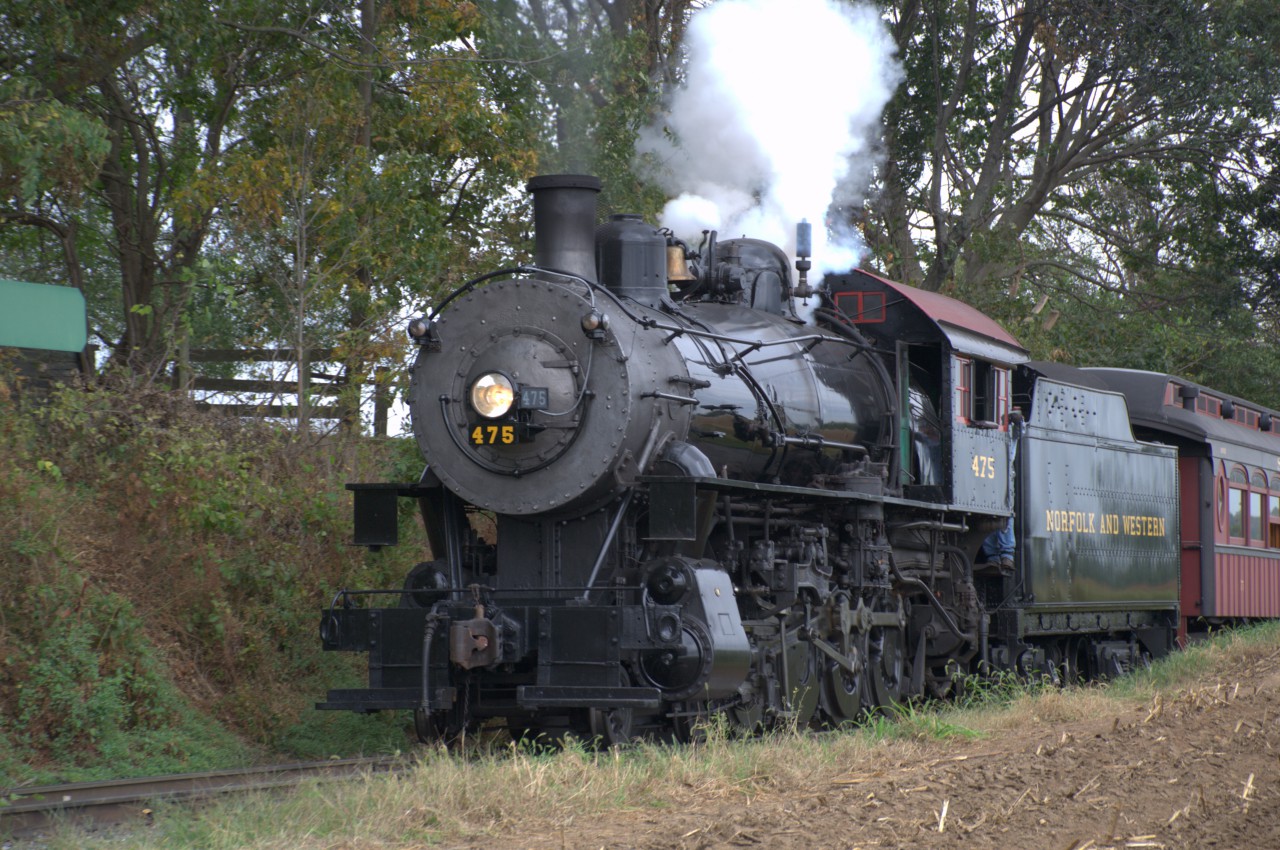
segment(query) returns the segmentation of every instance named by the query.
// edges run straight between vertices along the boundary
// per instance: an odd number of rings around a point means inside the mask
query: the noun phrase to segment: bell
[[[680,245],[671,245],[666,248],[667,262],[667,282],[682,282],[694,280],[694,276],[690,272],[685,261],[684,250]]]

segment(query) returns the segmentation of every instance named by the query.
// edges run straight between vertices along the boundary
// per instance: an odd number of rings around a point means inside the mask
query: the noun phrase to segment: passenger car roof
[[[1135,425],[1196,442],[1210,444],[1216,457],[1244,461],[1273,470],[1277,469],[1276,458],[1280,456],[1280,435],[1274,430],[1266,431],[1249,427],[1233,419],[1227,419],[1166,403],[1169,384],[1190,388],[1204,395],[1230,402],[1239,410],[1245,408],[1267,415],[1274,426],[1280,423],[1280,413],[1243,398],[1219,391],[1175,375],[1137,370],[1109,368],[1090,368],[1083,371],[1097,376],[1113,389],[1124,393],[1128,401],[1131,420]]]

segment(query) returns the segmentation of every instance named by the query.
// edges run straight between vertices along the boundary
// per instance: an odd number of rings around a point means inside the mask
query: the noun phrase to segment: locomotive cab
[[[1026,351],[999,325],[976,310],[950,298],[891,281],[861,270],[825,279],[826,296],[838,320],[854,327],[881,350],[894,353],[898,396],[907,402],[901,405],[898,423],[903,495],[923,501],[944,503],[954,509],[1007,517],[1012,512],[1011,467],[1011,368],[1027,359]]]

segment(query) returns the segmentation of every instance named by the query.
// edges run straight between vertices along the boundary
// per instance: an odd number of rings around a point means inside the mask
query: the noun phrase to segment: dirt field
[[[1111,708],[1105,716],[1063,722],[1045,718],[974,740],[936,740],[919,743],[907,760],[900,745],[884,749],[894,753],[761,795],[709,800],[691,789],[685,804],[663,811],[626,811],[561,826],[535,824],[515,835],[486,840],[485,847],[556,848],[865,848],[878,847],[1084,850],[1088,848],[1280,848],[1280,652],[1267,647],[1252,651],[1206,680],[1136,708]],[[1099,699],[1099,705],[1123,705]]]

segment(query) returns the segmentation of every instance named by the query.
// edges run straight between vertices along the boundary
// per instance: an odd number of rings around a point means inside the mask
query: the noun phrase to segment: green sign
[[[0,280],[0,346],[76,352],[81,351],[87,343],[85,300],[82,293],[74,287],[45,285],[6,280]]]

